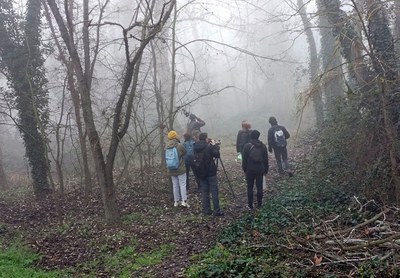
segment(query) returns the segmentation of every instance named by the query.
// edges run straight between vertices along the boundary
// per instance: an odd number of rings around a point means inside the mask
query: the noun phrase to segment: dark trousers
[[[246,173],[247,188],[248,202],[248,206],[253,209],[253,197],[254,195],[253,190],[254,186],[254,182],[255,180],[257,191],[257,207],[260,208],[262,204],[263,194],[263,174],[254,174]]]
[[[186,171],[186,188],[188,191],[189,187],[189,176],[190,168],[190,164],[185,163]]]
[[[203,213],[207,215],[211,214],[212,213],[210,203],[210,194],[211,192],[212,200],[213,204],[214,214],[218,214],[221,213],[219,202],[219,190],[218,185],[217,176],[213,176],[211,177],[207,177],[203,179],[199,179],[202,192],[202,199]]]
[[[274,154],[276,159],[278,170],[279,172],[283,172],[283,170],[289,170],[289,166],[287,148],[285,147],[275,147],[274,150]]]
[[[185,162],[186,172],[186,187],[188,191],[189,189],[189,175],[191,167],[190,164],[186,164]],[[197,190],[200,191],[200,186],[201,188],[200,184],[199,177],[198,179],[195,175],[194,177],[197,185]]]

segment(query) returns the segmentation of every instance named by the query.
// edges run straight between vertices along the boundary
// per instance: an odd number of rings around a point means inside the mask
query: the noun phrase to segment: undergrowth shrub
[[[323,129],[318,132],[317,136],[319,140],[316,147],[315,152],[311,159],[312,163],[310,169],[312,178],[319,181],[324,185],[337,187],[351,194],[360,195],[383,202],[387,202],[390,195],[389,189],[391,180],[390,175],[390,167],[388,155],[386,134],[382,126],[378,121],[377,116],[371,114],[367,111],[359,111],[347,104],[341,103],[336,106],[337,111],[331,119],[326,120]]]

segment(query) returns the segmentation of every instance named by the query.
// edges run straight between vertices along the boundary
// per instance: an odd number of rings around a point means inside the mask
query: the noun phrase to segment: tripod
[[[236,195],[235,194],[232,186],[228,176],[226,170],[222,161],[221,158],[217,158],[216,157],[215,162],[218,169],[218,164],[220,163],[221,165],[226,178],[227,179],[230,190],[234,199],[236,198]]]

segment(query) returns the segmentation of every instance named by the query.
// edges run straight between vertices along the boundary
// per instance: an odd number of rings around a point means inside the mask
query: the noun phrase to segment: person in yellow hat
[[[173,130],[169,131],[167,136],[168,140],[165,152],[166,162],[168,173],[171,177],[172,182],[173,186],[174,206],[176,207],[180,205],[184,207],[189,207],[187,200],[186,181],[186,172],[185,163],[183,158],[186,153],[185,147],[179,141],[177,132]]]

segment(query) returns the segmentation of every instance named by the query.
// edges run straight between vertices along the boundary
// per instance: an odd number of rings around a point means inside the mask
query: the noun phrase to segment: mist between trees
[[[1,147],[0,174],[1,188],[32,184],[35,196],[39,199],[55,193],[62,194],[71,188],[71,180],[77,180],[87,196],[95,186],[101,189],[106,221],[118,220],[119,213],[116,201],[116,187],[133,168],[142,170],[162,164],[165,135],[171,128],[183,135],[187,120],[182,111],[188,110],[206,121],[205,131],[212,137],[221,138],[226,145],[231,145],[243,119],[251,120],[254,128],[260,129],[265,142],[268,116],[274,115],[295,134],[311,129],[324,136],[323,131],[347,134],[352,133],[349,140],[367,140],[363,146],[357,145],[357,155],[353,161],[361,158],[368,169],[377,158],[386,158],[387,176],[386,192],[394,192],[394,202],[400,201],[399,158],[399,101],[398,85],[400,21],[400,5],[398,1],[329,0],[303,1],[227,1],[195,1],[157,0],[135,3],[128,1],[66,1],[64,6],[53,0],[29,0],[17,3],[7,0],[0,2],[1,127]],[[346,123],[341,116],[351,119]]]

